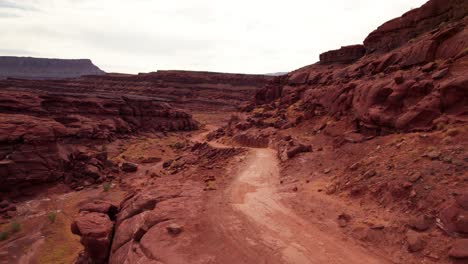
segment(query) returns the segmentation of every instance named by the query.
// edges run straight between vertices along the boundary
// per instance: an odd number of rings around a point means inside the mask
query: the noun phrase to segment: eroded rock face
[[[63,59],[50,59],[42,58],[22,57],[0,56],[0,79],[9,77],[14,78],[39,79],[47,79],[70,78],[79,77],[85,75],[101,75],[106,73],[101,70],[90,61],[92,60],[84,59],[71,60]]]
[[[342,47],[339,49],[330,51],[320,54],[320,63],[324,64],[337,63],[349,63],[353,62],[357,60],[365,55],[366,51],[365,47],[362,45],[351,45],[353,46],[348,46]]]
[[[272,76],[260,75],[218,73],[208,72],[176,71],[160,71],[149,73],[144,73],[136,75],[118,74],[113,74],[86,76],[80,78],[60,80],[48,80],[34,81],[11,79],[0,82],[0,87],[20,87],[37,91],[53,91],[59,93],[80,93],[93,94],[97,92],[102,94],[123,95],[129,94],[138,95],[163,103],[169,103],[173,106],[186,110],[202,110],[231,111],[239,109],[245,103],[250,102],[255,93],[276,77]]]
[[[466,1],[450,1],[448,5],[443,1],[432,1],[401,19],[411,21],[404,29],[410,31],[418,25],[423,24],[426,29],[413,29],[420,33],[416,39],[404,45],[397,45],[390,52],[384,53],[369,54],[349,65],[337,64],[325,65],[315,64],[293,71],[281,80],[277,79],[275,85],[268,86],[258,92],[256,96],[257,103],[273,105],[280,104],[274,108],[285,109],[295,104],[300,104],[297,108],[303,112],[306,119],[324,115],[328,115],[338,118],[348,117],[354,123],[356,132],[382,135],[398,131],[424,131],[433,129],[440,122],[457,122],[464,119],[468,110],[468,97],[467,56],[466,48],[468,44],[468,18],[461,19],[457,16],[445,16],[451,12],[461,9],[466,5]],[[425,25],[433,12],[452,9],[442,16],[449,20],[442,24]],[[413,13],[424,13],[424,16],[414,16]],[[282,114],[278,111],[278,119]],[[431,12],[425,10],[430,7]]]
[[[115,165],[107,159],[107,153],[89,149],[85,145],[94,141],[101,142],[110,141],[117,137],[134,133],[148,131],[181,131],[193,130],[197,128],[197,124],[187,113],[171,108],[168,104],[156,102],[150,98],[135,96],[116,96],[112,95],[102,96],[78,94],[62,94],[27,91],[20,91],[11,88],[0,91],[0,189],[9,190],[21,188],[25,186],[61,180],[74,186],[83,181],[94,183],[102,182]]]
[[[404,45],[421,34],[433,30],[442,24],[448,21],[455,21],[463,18],[468,12],[468,3],[463,0],[431,0],[421,7],[410,11],[400,17],[387,22],[371,33],[364,41],[364,45],[368,51],[386,52]]]

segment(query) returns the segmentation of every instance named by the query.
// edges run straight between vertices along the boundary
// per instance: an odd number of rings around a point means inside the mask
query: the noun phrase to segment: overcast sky
[[[9,55],[60,58],[89,58],[104,71],[133,73],[154,71],[160,69],[202,70],[226,72],[261,73],[288,71],[316,62],[320,53],[340,46],[361,43],[369,33],[383,23],[423,4],[426,0],[277,0],[76,0],[0,0],[0,55]]]

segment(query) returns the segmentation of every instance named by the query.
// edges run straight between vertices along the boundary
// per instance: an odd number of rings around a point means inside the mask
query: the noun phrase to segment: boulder
[[[449,233],[461,233],[468,234],[468,219],[467,221],[468,214],[468,210],[465,209],[466,196],[466,194],[456,197],[458,198],[454,201],[447,202],[439,214],[440,219],[444,229]]]
[[[81,212],[79,216],[74,221],[71,226],[72,233],[81,236],[80,242],[84,247],[84,253],[81,259],[88,259],[89,263],[102,264],[106,263],[109,255],[113,231],[113,224],[108,215],[102,213],[92,212]]]
[[[97,200],[87,203],[80,207],[80,212],[95,212],[105,214],[109,216],[111,220],[113,220],[118,211],[118,207],[115,205],[109,202],[100,200]]]
[[[138,165],[134,163],[129,162],[126,162],[122,163],[121,167],[122,171],[127,172],[136,172],[138,169]]]
[[[412,253],[421,251],[422,250],[425,248],[426,243],[420,234],[416,233],[413,231],[408,231],[406,237],[408,251]]]
[[[289,159],[291,159],[298,155],[298,154],[306,152],[311,152],[313,148],[309,145],[304,144],[292,139],[289,140],[283,140],[278,143],[277,148],[277,153],[278,157],[281,161],[285,161]]]

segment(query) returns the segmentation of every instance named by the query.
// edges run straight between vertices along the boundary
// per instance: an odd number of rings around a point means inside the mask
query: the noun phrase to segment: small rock
[[[438,80],[441,79],[446,76],[449,71],[448,67],[443,69],[438,71],[432,75],[432,77],[434,80]]]
[[[385,228],[386,227],[382,224],[374,224],[372,225],[368,228],[375,230],[381,230]]]
[[[437,68],[437,63],[433,62],[429,62],[431,63],[428,63],[422,67],[422,71],[425,72],[430,72]]]
[[[297,192],[298,191],[298,187],[294,187],[292,190],[293,192]]]
[[[152,163],[156,163],[161,161],[162,159],[158,157],[145,157],[147,158],[143,158],[141,161],[141,163],[145,164]]]
[[[343,213],[339,215],[337,220],[338,222],[339,227],[341,227],[342,228],[347,226],[351,219],[351,216],[345,213]]]
[[[452,246],[449,252],[449,256],[453,258],[460,259],[467,259],[468,257],[468,239],[457,239]]]
[[[454,222],[456,230],[463,233],[468,234],[468,211],[463,211],[458,214]]]
[[[364,173],[363,177],[365,178],[369,178],[373,177],[377,175],[377,172],[374,170],[370,170],[368,171],[365,173]]]
[[[460,195],[455,198],[457,204],[463,208],[463,209],[468,210],[468,194],[462,194],[464,195]]]
[[[359,163],[357,162],[353,164],[348,168],[352,171],[356,171],[359,167]]]
[[[168,160],[163,163],[163,168],[169,168],[173,162],[173,160]]]
[[[331,171],[331,169],[325,169],[324,172],[324,174],[329,174]]]
[[[177,224],[173,223],[166,227],[167,230],[169,234],[176,235],[180,234],[183,230],[183,227]]]
[[[421,235],[416,233],[413,231],[409,231],[406,236],[408,251],[412,253],[421,251],[422,250],[423,250],[426,244],[426,242],[422,239]]]
[[[417,173],[412,174],[409,178],[408,180],[413,183],[417,182],[418,180],[422,178],[422,174],[419,172],[415,172]]]
[[[408,226],[414,230],[419,231],[425,231],[430,228],[431,220],[424,216],[419,216],[413,218],[408,221]]]
[[[430,158],[431,160],[435,160],[439,158],[441,156],[441,152],[439,151],[433,150],[435,151],[431,151],[423,155],[426,157]]]
[[[122,171],[127,172],[136,172],[138,169],[138,165],[134,163],[128,162],[124,162],[121,167]]]
[[[403,83],[404,83],[405,80],[403,76],[401,75],[399,75],[395,77],[394,80],[397,85],[399,85]]]
[[[6,208],[10,203],[6,200],[2,200],[0,203],[0,208]]]

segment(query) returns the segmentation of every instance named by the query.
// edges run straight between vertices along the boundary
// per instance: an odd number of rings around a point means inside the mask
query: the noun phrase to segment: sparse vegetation
[[[183,149],[185,147],[185,143],[183,142],[177,142],[173,144],[172,143],[171,147],[178,150]]]
[[[10,226],[10,233],[16,233],[20,231],[21,231],[21,226],[18,222],[14,221],[13,221]]]
[[[47,215],[48,220],[52,223],[54,223],[56,219],[57,214],[56,211],[50,211]]]
[[[8,232],[4,231],[0,232],[0,241],[4,241],[4,240],[8,239]]]
[[[212,191],[210,190],[215,190],[217,189],[217,185],[215,181],[213,181],[209,180],[211,181],[206,181],[205,184],[205,190]]]
[[[103,190],[104,192],[108,192],[110,189],[110,183],[107,182],[103,184]]]

